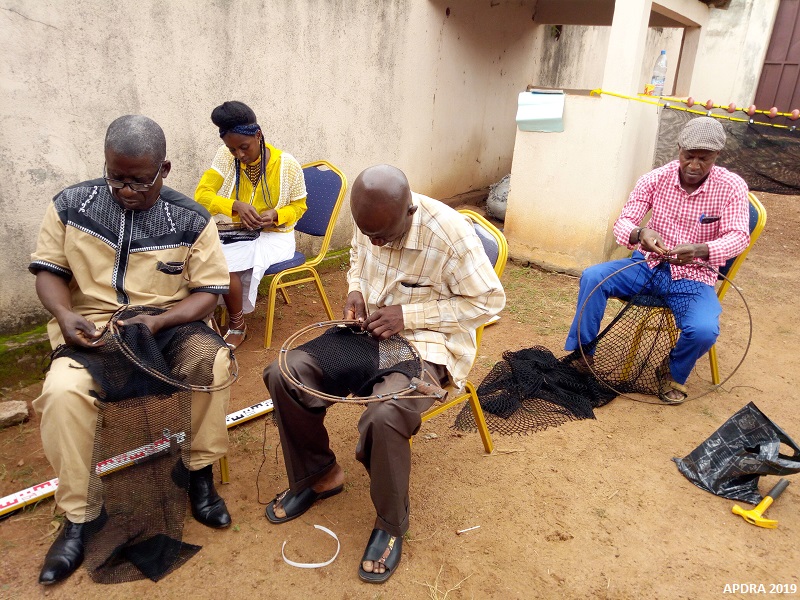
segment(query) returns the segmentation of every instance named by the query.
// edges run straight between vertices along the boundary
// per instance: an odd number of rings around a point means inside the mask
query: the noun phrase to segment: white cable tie
[[[340,542],[336,534],[329,529],[323,526],[315,524],[314,527],[328,534],[336,540],[337,544],[337,548],[334,556],[325,562],[317,563],[301,563],[293,561],[287,558],[284,551],[285,546],[287,543],[286,539],[283,543],[281,551],[283,559],[288,565],[299,568],[311,569],[314,568],[321,568],[330,565],[338,556],[340,549]]]

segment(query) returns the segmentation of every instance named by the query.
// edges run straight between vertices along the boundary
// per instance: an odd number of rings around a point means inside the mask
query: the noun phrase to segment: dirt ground
[[[686,598],[749,597],[799,588],[800,482],[797,478],[767,514],[780,523],[775,530],[754,527],[731,513],[732,502],[701,491],[679,474],[671,458],[685,456],[742,406],[752,400],[794,439],[800,441],[800,412],[797,408],[797,318],[800,284],[791,264],[799,249],[800,198],[759,194],[768,210],[767,228],[737,278],[754,318],[752,344],[743,366],[721,389],[678,407],[643,403],[620,397],[596,411],[596,420],[576,421],[526,436],[495,436],[496,453],[485,456],[478,435],[451,430],[455,410],[425,424],[413,447],[411,526],[398,572],[382,587],[360,582],[355,572],[374,521],[366,473],[354,457],[359,407],[337,406],[328,411],[332,444],[348,477],[345,492],[313,507],[304,517],[278,527],[265,520],[263,503],[287,485],[277,431],[271,419],[258,419],[230,430],[231,485],[219,487],[236,524],[226,531],[211,531],[187,517],[183,540],[204,546],[188,563],[158,583],[144,581],[108,586],[95,585],[82,569],[61,585],[43,589],[35,580],[51,540],[54,503],[50,499],[0,522],[0,598],[252,598]],[[577,289],[576,278],[510,263],[503,278],[509,301],[499,323],[487,329],[470,379],[478,383],[504,352],[541,344],[560,356]],[[0,433],[0,497],[53,477],[40,448],[36,418]],[[253,335],[238,352],[242,375],[233,388],[230,412],[267,398],[260,371],[278,352],[261,348],[264,307],[248,321]],[[280,303],[276,343],[301,327],[325,316],[311,289],[293,293],[290,307]],[[297,569],[282,562],[281,545],[287,539],[286,554],[296,561],[321,562],[334,554],[335,542],[312,525],[328,526],[341,540],[341,553],[330,566],[314,570]],[[345,296],[344,268],[332,268],[322,276],[337,315]],[[746,314],[738,297],[729,294],[722,336],[746,326]],[[732,333],[720,343],[723,377],[742,354],[743,338]],[[693,390],[708,388],[708,360],[701,360],[689,383]],[[37,386],[3,391],[6,399],[35,399]],[[759,487],[764,494],[778,479],[769,476]],[[728,593],[754,583],[747,594]],[[459,536],[456,530],[480,526]]]

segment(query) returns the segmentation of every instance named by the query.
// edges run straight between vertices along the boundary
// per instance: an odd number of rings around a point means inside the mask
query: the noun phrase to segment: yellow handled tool
[[[782,493],[790,483],[787,479],[781,478],[778,482],[772,489],[754,509],[746,510],[735,504],[732,509],[733,513],[743,517],[750,524],[765,528],[776,528],[779,521],[767,519],[762,516],[767,509]]]

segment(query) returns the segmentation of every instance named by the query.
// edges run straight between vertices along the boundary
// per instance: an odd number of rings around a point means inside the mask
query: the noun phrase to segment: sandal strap
[[[670,380],[669,384],[672,389],[677,391],[685,395],[688,395],[688,387],[682,384],[680,384],[674,381]]]
[[[387,559],[390,555],[393,549],[396,540],[396,536],[392,536],[389,540],[386,548],[381,558],[377,561],[381,564],[385,565]]]
[[[399,561],[402,543],[402,539],[392,535],[385,531],[375,528],[371,535],[366,548],[362,557],[362,561],[370,561],[379,562],[385,565],[389,569],[394,569]]]

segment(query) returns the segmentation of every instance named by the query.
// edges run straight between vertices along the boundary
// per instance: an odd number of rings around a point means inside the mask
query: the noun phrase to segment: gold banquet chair
[[[307,193],[307,210],[295,226],[295,231],[322,238],[320,249],[315,257],[307,259],[303,253],[296,251],[293,258],[273,265],[266,271],[265,276],[274,275],[269,288],[265,330],[264,347],[270,348],[274,321],[276,297],[279,289],[286,303],[291,304],[286,288],[310,282],[314,282],[329,319],[333,320],[334,316],[316,268],[322,261],[327,253],[337,217],[346,194],[347,180],[344,174],[329,162],[322,160],[302,165]],[[304,277],[287,280],[288,276],[294,275],[304,273]]]
[[[473,383],[467,379],[462,388],[448,385],[447,390],[451,398],[429,410],[422,415],[423,423],[437,416],[452,407],[468,401],[480,435],[486,453],[491,453],[493,449],[493,444],[479,400]],[[468,209],[463,209],[458,211],[471,219],[475,230],[481,240],[485,251],[498,277],[502,275],[507,261],[508,251],[508,244],[502,232],[482,216]],[[479,350],[485,324],[476,330],[476,343]]]
[[[750,240],[749,244],[743,252],[737,256],[728,260],[726,264],[719,271],[726,277],[717,290],[717,297],[721,303],[739,269],[744,262],[746,257],[764,229],[767,217],[765,208],[753,193],[748,192]],[[716,343],[709,351],[710,367],[713,385],[719,385],[720,379]]]

